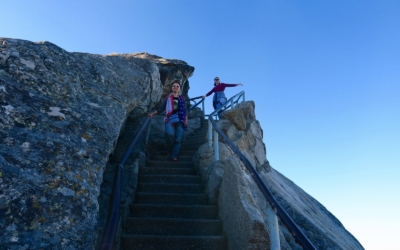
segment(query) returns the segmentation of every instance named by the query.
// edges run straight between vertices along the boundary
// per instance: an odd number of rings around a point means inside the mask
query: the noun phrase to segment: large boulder
[[[130,54],[97,55],[82,53],[70,53],[49,42],[32,43],[28,41],[5,38],[0,38],[0,183],[2,191],[0,198],[0,242],[10,249],[92,249],[97,235],[94,229],[97,222],[99,209],[98,198],[108,157],[114,149],[127,117],[142,117],[158,103],[163,93],[171,90],[166,85],[175,77],[182,75],[181,80],[187,84],[187,79],[193,72],[194,68],[181,61],[174,67],[174,60],[142,58],[138,55]],[[160,60],[166,64],[171,76],[161,81],[159,64]],[[138,164],[131,163],[133,176]]]
[[[164,86],[163,91],[161,98],[164,98],[171,93],[172,86],[173,80],[179,80],[181,85],[182,95],[188,100],[189,83],[188,79],[192,76],[194,71],[194,67],[189,65],[185,62],[181,60],[175,59],[165,59],[161,57],[143,52],[145,53],[137,53],[133,54],[135,57],[140,58],[148,59],[155,62],[159,68],[160,74],[160,78],[161,82]]]
[[[222,112],[221,114],[221,118],[217,123],[219,127],[227,136],[259,171],[269,171],[270,167],[266,157],[266,148],[263,142],[263,132],[259,123],[255,118],[255,105],[253,101],[246,102],[239,103],[235,108]],[[223,140],[221,136],[219,140]]]
[[[264,214],[260,208],[259,203],[266,206],[265,199],[257,199],[254,197],[253,190],[258,187],[250,181],[251,177],[239,160],[230,158],[224,162],[224,169],[219,192],[219,201],[218,203],[220,216],[223,222],[224,233],[228,236],[228,249],[269,249],[269,236],[267,228],[266,214]]]
[[[346,229],[341,222],[320,203],[298,186],[273,168],[272,167],[270,173],[261,173],[262,178],[271,191],[275,198],[295,222],[297,225],[311,241],[317,249],[364,249],[355,237],[348,231]],[[294,241],[288,231],[285,236],[287,242],[293,244]],[[282,226],[280,228],[283,233],[286,229]],[[259,192],[258,197],[262,199],[262,196]]]
[[[226,162],[232,155],[231,151],[224,143],[219,143],[219,161],[214,161],[214,147],[207,144],[209,143],[205,143],[198,149],[193,158],[193,164],[196,170],[197,174],[199,174],[205,184],[205,191],[208,197],[209,203],[215,204],[218,202],[219,190],[226,163]],[[238,162],[239,159],[235,156],[233,156]]]
[[[249,161],[257,171],[264,182],[271,191],[276,199],[299,227],[318,249],[364,249],[361,245],[326,208],[291,181],[270,166],[266,156],[266,150],[263,141],[263,133],[259,123],[255,118],[255,105],[252,101],[239,104],[235,108],[223,112],[218,123],[219,127]],[[220,216],[223,222],[223,229],[228,238],[228,249],[269,249],[269,241],[267,209],[268,205],[266,199],[256,184],[251,175],[243,163],[220,136],[220,161],[213,161],[213,148],[206,144],[202,146],[196,154],[194,161],[197,170],[205,183],[205,189],[211,202],[218,202]],[[292,235],[283,224],[279,224],[279,233],[281,249],[296,250],[301,248],[295,241]]]

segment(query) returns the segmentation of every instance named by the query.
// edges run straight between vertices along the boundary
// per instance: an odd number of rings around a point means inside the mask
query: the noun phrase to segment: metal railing
[[[233,108],[238,104],[245,101],[245,93],[246,92],[242,91],[237,94],[233,96],[228,100],[224,103],[223,103],[221,107],[217,109],[209,115],[207,116],[215,116],[217,119],[218,113],[219,113],[224,111],[230,108],[232,109]]]
[[[202,109],[205,114],[204,99],[201,97],[203,96],[197,96],[199,97],[195,97],[188,100],[186,102],[190,103],[190,107],[188,111],[188,113],[195,108],[200,104],[202,104],[202,106],[201,111]],[[202,99],[198,101],[197,101],[198,99]]]
[[[219,108],[217,109],[209,115],[208,116],[210,119],[210,117],[215,116],[215,118],[217,118],[219,113],[226,110],[230,108],[234,108],[236,105],[240,103],[240,100],[245,101],[245,93],[246,92],[242,91],[232,97]],[[219,153],[218,142],[218,135],[216,131],[214,131],[214,159],[215,161],[219,160],[219,156],[218,151]],[[212,147],[212,125],[209,119],[208,126],[208,145]]]
[[[112,249],[117,231],[120,218],[121,184],[122,170],[124,165],[130,154],[137,143],[144,130],[149,126],[147,130],[146,135],[145,143],[147,144],[149,137],[151,128],[150,124],[152,119],[148,116],[128,149],[125,153],[123,158],[119,164],[115,167],[112,193],[111,193],[108,211],[107,221],[106,226],[103,233],[100,248],[102,250],[107,250]],[[202,98],[201,96],[187,100],[196,102],[188,109],[188,113],[202,103],[203,105],[203,111],[204,109],[204,98],[199,101],[193,101]]]
[[[102,250],[108,250],[112,249],[114,241],[118,228],[120,217],[120,212],[121,190],[121,184],[122,170],[125,163],[133,149],[134,148],[143,132],[149,123],[151,119],[149,116],[143,124],[135,138],[126,152],[123,158],[120,162],[115,168],[114,174],[113,187],[110,199],[107,220],[106,226],[102,238],[100,248]]]
[[[218,109],[208,115],[209,119],[209,138],[209,145],[212,146],[212,130],[214,127],[214,159],[219,160],[218,150],[218,134],[222,136],[228,144],[244,163],[262,192],[266,198],[272,209],[268,208],[267,211],[272,211],[277,214],[283,224],[287,227],[294,237],[296,241],[301,245],[303,249],[316,249],[276,200],[255,169],[244,155],[240,151],[218,127],[212,117],[217,115],[219,111],[223,111],[230,108],[234,108],[240,102],[241,97],[243,102],[245,99],[244,90],[231,98]],[[114,241],[118,228],[120,217],[121,184],[122,170],[125,163],[146,127],[150,124],[151,118],[147,117],[135,138],[126,152],[120,163],[115,168],[115,172],[112,192],[110,199],[106,226],[102,238],[100,248],[102,250],[108,250],[112,249]],[[271,241],[271,249],[279,249],[279,231],[276,216],[269,219],[268,221],[272,221],[273,223],[269,225],[270,237],[276,239]],[[203,112],[204,110],[204,98],[190,107],[188,113],[200,104],[203,103]],[[146,136],[146,144],[151,130],[149,126]],[[201,96],[188,100],[190,101],[202,98]],[[272,213],[269,213],[269,218]]]
[[[208,140],[209,147],[212,145],[212,129],[214,129],[214,161],[220,160],[219,159],[218,135],[221,135],[234,152],[237,154],[251,174],[252,177],[265,197],[270,206],[271,207],[267,207],[268,225],[270,233],[270,249],[280,249],[279,231],[277,219],[277,215],[293,236],[295,240],[303,249],[310,250],[316,250],[315,246],[310,241],[286,212],[275,199],[273,195],[250,162],[232,142],[221,130],[217,125],[212,116],[217,116],[218,112],[222,110],[226,110],[228,107],[232,108],[237,105],[242,95],[244,100],[244,91],[230,98],[230,99],[218,109],[209,115]]]

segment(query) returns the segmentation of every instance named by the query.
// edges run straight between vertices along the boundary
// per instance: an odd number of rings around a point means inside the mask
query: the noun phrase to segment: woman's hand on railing
[[[205,94],[203,97],[202,95],[202,99],[205,99],[206,98]]]
[[[241,83],[237,84],[237,86],[244,86],[242,85],[244,84]]]
[[[155,111],[153,112],[148,114],[147,116],[151,118],[154,117],[152,116],[156,114],[159,112]]]
[[[197,96],[199,97],[195,97],[187,100],[185,101],[190,101],[198,99],[204,97],[202,96]]]

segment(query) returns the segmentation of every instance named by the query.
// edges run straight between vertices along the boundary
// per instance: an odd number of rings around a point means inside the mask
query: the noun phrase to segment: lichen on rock
[[[175,60],[144,58],[136,54],[97,55],[84,53],[71,53],[49,42],[34,43],[29,41],[6,38],[0,38],[0,184],[1,188],[0,199],[0,241],[11,249],[93,249],[97,237],[96,224],[98,220],[100,186],[103,181],[103,174],[110,154],[114,149],[127,117],[143,117],[148,110],[156,105],[165,91],[164,86],[170,84],[169,79],[180,76],[180,80],[188,86],[188,78],[193,74],[194,68],[181,61],[175,66]],[[159,66],[160,60],[167,62],[163,72]],[[160,73],[169,76],[162,80]]]

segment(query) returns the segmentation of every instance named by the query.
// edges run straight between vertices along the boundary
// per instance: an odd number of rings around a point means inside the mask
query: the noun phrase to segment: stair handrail
[[[239,104],[241,99],[243,100],[240,102],[244,102],[245,100],[245,91],[241,91],[233,96],[224,103],[219,108],[215,110],[210,114],[207,116],[213,116],[217,117],[219,112],[221,111],[221,112],[226,110],[230,108],[234,108],[237,104]]]
[[[120,212],[121,190],[121,184],[122,170],[125,163],[133,149],[134,148],[143,132],[151,120],[148,116],[130,146],[125,153],[123,158],[118,165],[115,166],[113,185],[112,192],[110,198],[108,212],[107,221],[102,237],[100,248],[102,250],[111,250],[113,246],[114,241],[118,228],[120,217]]]
[[[121,184],[121,180],[122,170],[125,163],[146,127],[151,123],[152,118],[147,117],[141,128],[128,149],[125,153],[123,158],[119,164],[115,167],[113,185],[112,193],[111,193],[108,211],[107,221],[105,229],[102,238],[100,248],[102,250],[107,250],[112,249],[118,227],[120,216],[120,212]],[[188,113],[196,107],[201,103],[203,103],[203,111],[204,109],[204,99],[203,99],[188,109]],[[151,126],[147,130],[145,142],[147,144],[149,137]],[[201,96],[187,100],[190,101],[201,98],[203,97]]]
[[[215,111],[208,115],[209,119],[209,131],[211,131],[211,125],[215,131],[214,136],[214,160],[219,160],[218,151],[218,134],[221,135],[234,152],[237,154],[244,164],[249,171],[252,177],[263,194],[272,209],[280,219],[281,221],[288,229],[293,236],[296,242],[301,245],[303,249],[310,250],[316,250],[315,246],[311,242],[286,212],[284,209],[275,198],[254,167],[250,162],[233,143],[222,131],[217,125],[213,118],[213,116],[217,115],[220,110],[225,110],[227,105],[237,96],[242,93],[239,93],[233,97],[228,100],[225,104]],[[210,137],[209,139],[209,146],[210,144]],[[210,136],[213,133],[209,133]],[[278,238],[279,241],[279,235]]]
[[[205,114],[204,99],[203,100],[202,96],[199,96],[197,97],[196,97],[186,100],[187,103],[188,101],[190,105],[191,105],[188,111],[188,113],[200,104],[202,104],[202,108],[201,108]],[[191,102],[195,102],[194,103],[192,106]],[[196,100],[200,99],[201,99],[200,101],[196,101]]]

